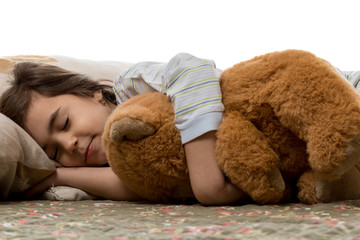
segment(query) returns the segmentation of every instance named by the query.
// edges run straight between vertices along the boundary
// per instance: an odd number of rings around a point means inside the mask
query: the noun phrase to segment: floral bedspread
[[[347,201],[328,204],[308,205],[300,204],[270,205],[262,206],[251,204],[236,206],[206,207],[199,205],[166,205],[160,204],[89,200],[72,202],[62,201],[35,201],[13,202],[0,202],[0,239],[111,239],[115,240],[136,239],[170,239],[174,240],[189,239],[285,239],[291,240],[314,239],[360,239],[360,201]]]

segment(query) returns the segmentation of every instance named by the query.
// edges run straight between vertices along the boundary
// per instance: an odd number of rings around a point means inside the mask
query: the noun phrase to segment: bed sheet
[[[0,202],[0,239],[112,239],[116,240],[135,239],[171,239],[175,240],[186,239],[285,239],[289,240],[318,239],[360,239],[360,201],[348,201],[325,204],[307,205],[297,203],[282,205],[268,205],[262,206],[251,204],[240,206],[213,206],[209,207],[198,205],[170,205],[158,204],[92,200],[82,201],[40,201],[7,202]]]

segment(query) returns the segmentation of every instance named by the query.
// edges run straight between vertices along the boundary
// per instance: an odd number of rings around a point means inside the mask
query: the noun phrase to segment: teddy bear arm
[[[253,200],[261,204],[278,202],[281,198],[286,185],[278,168],[279,158],[269,145],[266,139],[256,128],[250,121],[248,121],[239,111],[225,112],[224,119],[217,132],[217,141],[216,152],[219,165],[231,182],[250,195]]]

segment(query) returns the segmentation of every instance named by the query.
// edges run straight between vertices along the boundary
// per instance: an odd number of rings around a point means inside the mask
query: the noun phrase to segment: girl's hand
[[[81,189],[94,195],[105,198],[105,199],[123,201],[138,201],[144,199],[131,190],[115,175],[110,167],[63,167],[61,168],[57,168],[56,172],[37,184],[35,185],[25,192],[24,197],[28,198],[32,198],[37,195],[42,193],[52,186],[69,186]]]
[[[52,174],[43,180],[31,187],[23,193],[23,197],[27,198],[25,199],[30,199],[35,197],[36,196],[41,194],[51,187],[55,185],[55,186],[58,185],[56,181],[57,179],[57,170],[56,172]]]

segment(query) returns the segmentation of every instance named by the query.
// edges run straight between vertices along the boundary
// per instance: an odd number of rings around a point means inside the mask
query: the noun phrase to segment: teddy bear
[[[308,204],[330,201],[337,199],[335,187],[360,180],[358,164],[360,157],[360,96],[332,65],[311,53],[300,50],[287,50],[265,54],[237,64],[223,71],[220,82],[225,110],[222,122],[217,132],[216,153],[217,162],[227,178],[255,202],[261,204],[277,203],[291,199],[293,192],[297,193],[300,201]],[[159,202],[168,202],[193,198],[184,151],[179,133],[174,125],[174,113],[170,102],[162,93],[150,92],[135,97],[118,106],[110,116],[104,128],[103,141],[110,166],[118,177],[137,193],[147,199]],[[359,192],[348,188],[346,193],[342,194],[342,198],[356,198],[360,196]]]

